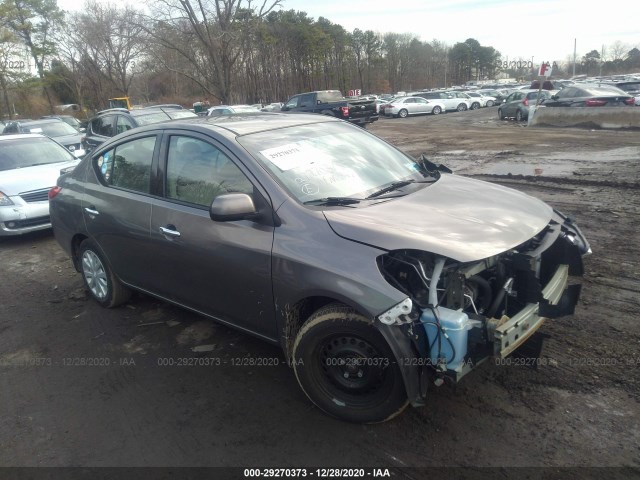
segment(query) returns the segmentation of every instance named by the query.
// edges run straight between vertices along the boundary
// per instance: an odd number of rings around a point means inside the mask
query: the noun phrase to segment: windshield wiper
[[[406,180],[394,182],[387,186],[367,196],[366,199],[371,199],[392,191],[397,190],[403,187],[415,182],[417,181],[413,179],[409,179],[411,180]]]
[[[303,203],[305,205],[341,205],[348,205],[360,203],[361,199],[350,197],[327,197],[308,201]]]

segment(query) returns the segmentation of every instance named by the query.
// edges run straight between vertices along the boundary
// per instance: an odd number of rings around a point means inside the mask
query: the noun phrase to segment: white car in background
[[[49,212],[49,192],[61,174],[74,168],[81,161],[60,144],[45,135],[37,134],[13,134],[0,136],[0,236],[15,236],[33,231],[51,228]]]
[[[489,96],[479,92],[466,92],[471,98],[476,100],[480,102],[480,107],[490,107],[496,104],[496,97]]]
[[[444,112],[446,109],[444,103],[437,101],[430,101],[420,97],[409,96],[411,97],[399,97],[394,99],[385,106],[384,111],[385,116],[397,117],[404,118],[410,115],[429,114],[437,115]]]
[[[429,92],[424,92],[416,93],[415,96],[423,98],[431,102],[433,101],[441,103],[445,106],[446,111],[464,111],[470,109],[472,105],[471,97],[462,92],[456,91],[433,91]]]

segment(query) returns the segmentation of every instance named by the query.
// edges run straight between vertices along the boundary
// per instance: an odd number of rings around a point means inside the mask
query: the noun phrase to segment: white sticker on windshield
[[[317,161],[322,154],[311,146],[306,146],[296,143],[292,143],[260,151],[261,154],[279,168],[282,172],[300,167],[307,166]]]

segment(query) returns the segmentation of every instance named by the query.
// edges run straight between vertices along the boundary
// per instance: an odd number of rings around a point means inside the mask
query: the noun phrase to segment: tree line
[[[282,9],[284,0],[158,0],[149,9],[119,8],[93,0],[87,0],[81,11],[67,13],[59,9],[56,0],[1,0],[0,5],[0,116],[5,117],[16,112],[25,116],[52,111],[55,104],[78,104],[87,111],[105,108],[108,97],[129,96],[136,103],[180,103],[184,105],[206,100],[212,104],[267,103],[286,100],[292,94],[310,90],[338,89],[344,92],[358,88],[364,93],[396,92],[464,84],[471,80],[493,79],[501,72],[512,78],[534,74],[531,68],[502,69],[500,52],[471,38],[450,46],[437,40],[426,42],[411,34],[354,29],[352,33],[323,17],[315,19],[300,11]],[[604,70],[621,71],[640,67],[637,49],[631,49],[625,56],[624,49],[617,48],[618,58],[613,59]],[[594,56],[592,51],[583,58],[578,72],[593,70]],[[15,68],[28,63],[32,68]]]

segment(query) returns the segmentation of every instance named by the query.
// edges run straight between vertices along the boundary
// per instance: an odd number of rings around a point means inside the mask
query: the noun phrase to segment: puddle
[[[512,175],[535,176],[560,176],[571,175],[575,167],[567,164],[563,165],[553,164],[540,165],[517,163],[500,163],[498,164],[485,164],[481,169],[483,174],[498,175]]]

